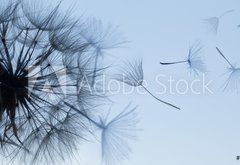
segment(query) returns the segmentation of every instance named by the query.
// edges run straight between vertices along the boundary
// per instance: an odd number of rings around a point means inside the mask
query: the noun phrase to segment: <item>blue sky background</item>
[[[208,68],[208,72],[206,76],[206,80],[212,80],[211,89],[214,94],[208,93],[198,95],[192,94],[190,90],[186,95],[177,94],[173,95],[168,92],[163,95],[157,95],[161,98],[182,107],[182,111],[177,111],[156,101],[148,95],[139,95],[136,93],[127,96],[120,94],[112,97],[117,103],[113,108],[120,109],[132,100],[134,104],[139,105],[140,116],[141,120],[138,127],[144,129],[139,134],[139,139],[131,143],[132,149],[132,153],[129,160],[123,162],[122,165],[144,165],[148,164],[155,165],[235,165],[240,164],[235,158],[240,152],[240,126],[239,95],[235,92],[224,92],[221,87],[225,80],[225,75],[227,64],[219,55],[214,48],[217,46],[235,63],[240,65],[240,49],[239,45],[240,37],[240,28],[236,28],[240,21],[240,12],[239,8],[240,2],[236,0],[169,0],[165,1],[161,0],[123,0],[119,1],[115,0],[68,0],[64,2],[67,7],[74,6],[75,16],[94,17],[99,18],[105,23],[110,23],[120,26],[119,30],[124,34],[130,42],[126,48],[113,50],[111,54],[120,59],[126,59],[130,60],[140,56],[143,60],[144,74],[150,90],[154,92],[159,90],[159,86],[155,80],[156,76],[160,74],[171,76],[176,79],[184,79],[190,82],[197,78],[190,74],[185,65],[173,66],[161,66],[158,62],[182,59],[187,55],[189,46],[196,41],[200,41],[204,46],[203,58]],[[92,142],[83,145],[77,158],[81,165],[97,165],[101,160],[98,145]],[[214,16],[218,16],[229,9],[235,9],[235,12],[231,13],[220,19],[219,31],[217,36],[211,34],[203,20]],[[73,161],[73,165],[78,163]]]

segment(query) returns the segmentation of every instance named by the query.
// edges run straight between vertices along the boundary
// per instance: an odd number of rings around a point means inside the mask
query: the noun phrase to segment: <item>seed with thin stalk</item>
[[[232,87],[233,89],[233,90],[238,92],[239,91],[240,75],[240,68],[238,67],[237,67],[231,63],[218,47],[216,47],[216,49],[223,59],[228,63],[229,67],[227,69],[229,73],[229,75],[226,81],[224,89],[229,89],[230,91]]]
[[[207,25],[209,32],[210,32],[215,35],[217,35],[219,26],[219,23],[222,18],[228,14],[233,12],[236,10],[231,9],[233,10],[229,10],[223,13],[219,16],[213,17],[208,18],[202,21]]]
[[[126,63],[126,67],[121,70],[122,74],[118,74],[116,77],[117,80],[125,83],[131,86],[137,87],[139,86],[141,87],[152,96],[152,97],[160,102],[161,102],[176,109],[180,110],[180,108],[172,104],[160,99],[157,97],[145,87],[143,83],[144,79],[144,77],[142,65],[142,60],[138,59],[133,63],[128,62]]]
[[[196,75],[199,75],[200,73],[204,73],[206,72],[206,68],[204,63],[201,57],[202,53],[202,47],[200,43],[199,42],[195,42],[189,49],[188,54],[185,60],[176,61],[172,62],[160,62],[161,65],[170,65],[181,64],[183,63],[188,65],[188,69]]]
[[[89,47],[91,54],[93,54],[94,67],[93,72],[93,77],[96,77],[97,67],[99,63],[99,57],[104,58],[108,51],[112,49],[118,48],[124,45],[127,41],[123,39],[122,34],[118,32],[118,27],[116,27],[110,24],[106,26],[105,27],[101,20],[93,19],[88,19],[84,24],[84,28],[85,30],[80,34],[90,43]],[[91,84],[93,87],[95,83],[95,78],[93,78]]]
[[[109,115],[109,112],[104,118],[100,117],[100,121],[97,122],[88,116],[80,110],[70,104],[66,102],[64,103],[75,111],[79,113],[84,117],[90,121],[96,127],[101,130],[101,138],[102,158],[106,165],[112,165],[123,160],[128,158],[131,151],[129,144],[128,145],[129,140],[134,140],[136,137],[136,132],[140,130],[136,128],[138,121],[137,117],[138,113],[136,112],[137,106],[131,108],[131,103],[130,103],[125,107],[123,111],[110,120],[108,119]]]

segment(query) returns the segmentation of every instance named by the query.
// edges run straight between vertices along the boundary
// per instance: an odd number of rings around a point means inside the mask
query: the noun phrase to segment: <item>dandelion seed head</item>
[[[136,108],[121,113],[111,120],[107,120],[95,121],[96,117],[102,112],[97,111],[108,99],[101,87],[95,84],[92,86],[88,84],[93,80],[97,80],[102,75],[105,68],[100,65],[93,66],[93,59],[98,51],[102,56],[106,49],[116,48],[124,43],[114,32],[116,28],[110,25],[104,28],[102,22],[94,19],[90,21],[75,20],[69,15],[70,11],[65,12],[61,12],[61,1],[56,5],[51,5],[52,1],[13,0],[0,6],[0,143],[1,145],[0,152],[7,159],[15,159],[28,164],[63,164],[78,148],[78,144],[89,139],[89,136],[95,134],[92,124],[102,130],[102,155],[108,164],[127,158],[130,151],[128,144],[128,140],[134,137],[136,121]],[[134,86],[138,86],[142,84],[143,78],[142,61],[138,60],[135,64],[128,65],[126,72],[124,72],[127,78],[125,82]],[[119,150],[115,148],[119,146]]]
[[[25,164],[48,164],[61,163],[76,150],[78,143],[87,139],[86,134],[91,130],[88,124],[94,108],[97,107],[99,98],[103,100],[106,96],[100,96],[93,92],[91,88],[87,88],[88,81],[92,75],[92,70],[89,66],[91,57],[85,58],[83,56],[88,50],[90,43],[79,34],[83,29],[80,28],[79,21],[74,20],[67,14],[61,13],[59,10],[61,3],[52,7],[42,10],[40,3],[27,0],[15,1],[3,2],[0,8],[0,96],[0,133],[1,153],[7,158],[23,159]],[[101,70],[98,66],[96,70],[95,77],[99,76]]]

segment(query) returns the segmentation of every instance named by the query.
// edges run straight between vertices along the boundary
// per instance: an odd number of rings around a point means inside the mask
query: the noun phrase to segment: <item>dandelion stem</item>
[[[172,62],[163,63],[165,62],[160,62],[161,65],[169,65],[182,63],[186,63],[188,61],[186,60],[182,61]]]
[[[170,103],[164,101],[158,98],[154,95],[143,85],[141,85],[145,91],[146,91],[153,97],[157,100],[165,104],[170,106],[179,110],[182,110],[180,108]]]
[[[231,67],[232,68],[234,69],[235,68],[225,56],[219,49],[217,46],[216,49],[219,53],[226,61]]]

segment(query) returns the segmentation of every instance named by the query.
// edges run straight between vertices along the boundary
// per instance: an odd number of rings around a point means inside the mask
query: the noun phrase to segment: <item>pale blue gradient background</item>
[[[190,74],[184,65],[168,67],[158,65],[161,60],[165,61],[184,58],[187,54],[189,45],[197,40],[202,42],[205,47],[204,57],[208,68],[207,80],[213,80],[211,88],[215,94],[195,95],[190,92],[185,95],[172,95],[168,93],[158,96],[179,106],[184,110],[177,111],[158,102],[147,95],[139,95],[136,93],[128,96],[120,95],[114,97],[119,102],[119,107],[126,104],[129,100],[133,100],[133,103],[140,105],[139,109],[141,121],[139,125],[144,131],[140,132],[138,140],[131,143],[133,152],[130,156],[130,159],[121,164],[126,165],[234,165],[240,164],[236,159],[236,155],[240,154],[240,122],[239,95],[235,93],[223,92],[221,86],[226,78],[224,74],[227,64],[218,54],[215,50],[215,46],[219,46],[222,51],[233,61],[240,65],[240,29],[236,27],[240,22],[240,4],[239,0],[136,0],[70,0],[66,2],[66,6],[74,6],[75,14],[80,15],[94,17],[101,19],[106,23],[110,22],[120,26],[120,30],[129,40],[128,48],[114,50],[114,56],[126,59],[131,59],[134,57],[142,57],[143,59],[145,77],[151,91],[158,91],[159,87],[154,78],[159,74],[171,75],[177,79],[183,78],[190,82],[196,77]],[[82,145],[80,157],[78,159],[81,165],[97,165],[101,160],[99,153],[100,148],[96,148],[95,144],[90,143]],[[203,19],[220,15],[224,12],[231,9],[237,10],[220,20],[219,31],[217,36],[212,35],[206,31],[207,27],[203,23]]]

